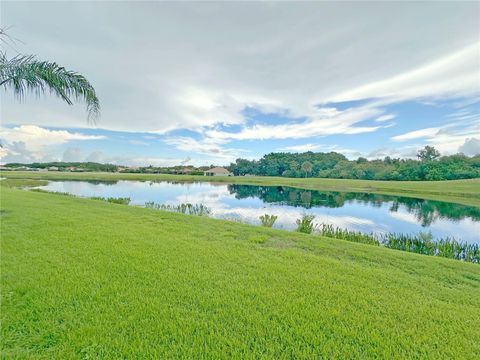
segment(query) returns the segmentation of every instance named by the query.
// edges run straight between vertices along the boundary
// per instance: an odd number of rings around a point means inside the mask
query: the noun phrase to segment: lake
[[[129,197],[132,205],[144,206],[146,202],[174,205],[183,203],[204,204],[212,210],[212,217],[239,221],[259,225],[259,216],[267,213],[277,215],[278,219],[273,227],[290,230],[296,229],[295,221],[304,214],[316,215],[315,222],[332,224],[339,227],[364,232],[376,232],[417,233],[421,231],[431,232],[434,238],[451,237],[471,243],[480,243],[480,208],[438,201],[365,193],[328,192],[299,189],[281,186],[260,186],[202,182],[190,183],[181,182],[121,181],[108,182],[92,181],[51,181],[47,184],[38,188],[48,191],[63,192],[84,197]]]

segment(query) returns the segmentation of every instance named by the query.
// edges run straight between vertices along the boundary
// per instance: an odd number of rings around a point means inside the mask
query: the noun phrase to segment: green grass
[[[379,358],[479,358],[480,351],[480,266],[453,260],[418,255],[361,244],[204,218],[59,195],[1,187],[1,358],[42,358],[46,359],[91,358],[202,358],[206,359]]]
[[[45,179],[54,180],[111,180],[194,181],[204,181],[224,183],[231,183],[273,186],[288,186],[305,189],[328,191],[355,192],[364,192],[404,196],[443,201],[475,206],[480,206],[480,179],[476,179],[445,181],[384,181],[362,180],[303,178],[261,177],[216,177],[212,179],[211,177],[182,175],[148,174],[108,173],[31,172],[2,171],[0,176],[11,178]]]
[[[47,180],[30,179],[14,178],[9,178],[1,180],[0,181],[0,186],[15,188],[31,187],[44,186],[48,184]]]

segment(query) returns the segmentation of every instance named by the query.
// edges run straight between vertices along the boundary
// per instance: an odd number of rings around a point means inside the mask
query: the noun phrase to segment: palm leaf
[[[34,56],[28,56],[20,55],[8,60],[5,53],[0,53],[0,86],[13,89],[16,96],[23,98],[29,91],[39,96],[48,91],[66,101],[69,105],[73,105],[73,99],[77,102],[84,101],[87,107],[88,120],[95,122],[100,113],[100,105],[95,91],[93,87],[84,76],[75,72],[67,70],[53,62],[43,61],[36,60]]]

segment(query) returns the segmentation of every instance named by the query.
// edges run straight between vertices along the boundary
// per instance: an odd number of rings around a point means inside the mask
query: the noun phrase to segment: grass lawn
[[[287,186],[313,190],[349,192],[364,192],[395,195],[412,197],[458,203],[466,205],[480,206],[480,179],[457,180],[451,181],[383,181],[336,179],[302,178],[266,177],[213,177],[181,175],[151,174],[111,173],[97,173],[93,172],[81,173],[59,172],[37,172],[3,171],[0,176],[15,179],[78,180],[113,180],[190,181],[213,181],[217,182],[273,186]]]
[[[210,219],[120,205],[59,195],[13,189],[1,186],[1,358],[126,358],[281,359],[304,358],[463,358],[479,359],[480,353],[480,265],[408,253],[360,244]]]

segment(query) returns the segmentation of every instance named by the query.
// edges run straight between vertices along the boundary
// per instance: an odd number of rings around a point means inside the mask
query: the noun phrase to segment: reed
[[[443,257],[475,263],[480,263],[480,246],[477,244],[471,244],[447,237],[448,238],[433,239],[432,233],[426,232],[420,232],[416,234],[386,233],[387,234],[364,233],[336,227],[330,224],[322,224],[317,228],[317,233],[322,236],[378,246],[380,245],[392,249],[432,256],[436,256]]]
[[[158,204],[154,202],[146,202],[145,207],[150,209],[161,210],[180,213],[189,215],[204,216],[209,216],[211,213],[211,209],[206,206],[207,205],[201,204],[196,204],[184,203],[176,205],[164,204]]]
[[[421,233],[417,234],[400,234],[390,233],[383,236],[381,241],[383,246],[394,249],[427,255],[443,257],[475,263],[480,263],[480,246],[477,244],[472,244],[463,242],[450,237],[433,240],[432,233]]]
[[[334,225],[322,223],[318,228],[318,233],[322,236],[339,239],[368,244],[375,245],[380,245],[378,238],[374,233],[364,233],[357,231],[353,231],[346,229],[344,229],[337,227],[332,226]]]
[[[105,201],[111,203],[126,205],[129,205],[131,201],[132,200],[128,197],[121,197],[117,198],[111,197],[106,198],[104,197],[91,197],[91,199],[96,200]]]
[[[261,222],[261,225],[265,227],[273,227],[274,224],[278,218],[278,217],[279,216],[266,214],[259,217],[259,218]]]
[[[302,218],[296,220],[297,227],[296,231],[298,232],[310,234],[316,230],[316,226],[313,221],[314,221],[315,217],[314,215],[303,214]]]

